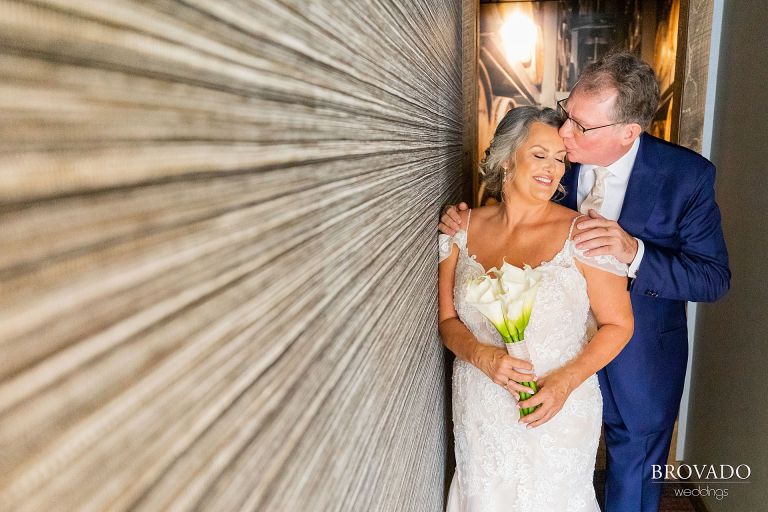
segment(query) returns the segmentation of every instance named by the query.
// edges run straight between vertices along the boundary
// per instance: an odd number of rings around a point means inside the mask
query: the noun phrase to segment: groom
[[[561,203],[590,216],[577,224],[587,230],[574,240],[591,255],[612,255],[629,265],[629,286],[635,320],[635,334],[623,351],[598,374],[603,398],[603,418],[607,451],[606,512],[657,512],[663,486],[652,480],[652,465],[666,465],[673,428],[682,394],[688,352],[685,301],[714,301],[726,294],[730,281],[727,253],[714,192],[715,168],[709,161],[694,152],[643,133],[647,129],[658,106],[658,86],[652,68],[630,53],[613,53],[585,69],[568,98],[557,104],[565,120],[560,130],[570,162],[576,162],[561,180],[567,192]],[[520,406],[543,405],[525,420],[536,421],[560,409],[571,391],[566,378],[552,379],[562,389],[544,389]],[[452,235],[461,223],[453,206],[441,218],[440,230]]]

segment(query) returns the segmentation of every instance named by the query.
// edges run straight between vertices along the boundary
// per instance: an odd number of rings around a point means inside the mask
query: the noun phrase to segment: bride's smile
[[[514,176],[505,187],[504,194],[505,199],[511,202],[530,201],[540,202],[550,200],[555,192],[565,170],[564,158],[566,153],[566,149],[555,127],[537,121],[531,125],[528,136],[514,154],[513,162],[508,167],[513,170]]]

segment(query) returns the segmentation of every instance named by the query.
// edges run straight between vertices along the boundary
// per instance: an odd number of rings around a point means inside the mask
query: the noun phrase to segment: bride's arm
[[[582,352],[567,364],[538,380],[539,392],[528,400],[519,403],[520,407],[530,407],[541,404],[543,405],[531,414],[521,419],[521,423],[528,423],[528,427],[536,427],[551,419],[563,406],[570,393],[588,378],[606,365],[618,355],[632,336],[634,327],[633,316],[626,278],[577,262],[586,280],[590,305],[598,325],[598,330]]]
[[[451,255],[440,263],[438,269],[438,309],[439,331],[445,346],[457,357],[468,362],[481,370],[495,383],[507,389],[517,397],[517,392],[531,390],[517,383],[530,380],[530,374],[524,374],[516,371],[513,367],[529,370],[533,367],[528,362],[512,358],[501,348],[480,343],[459,318],[454,307],[453,296],[455,270],[458,258],[458,248],[453,244]]]

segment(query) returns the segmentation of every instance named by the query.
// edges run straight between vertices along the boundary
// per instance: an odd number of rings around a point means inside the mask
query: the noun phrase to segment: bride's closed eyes
[[[557,154],[554,158],[557,162],[565,164],[564,163],[565,152],[564,151],[562,152],[558,152]],[[547,158],[548,154],[540,151],[538,151],[533,153],[534,157],[538,159],[543,159]]]

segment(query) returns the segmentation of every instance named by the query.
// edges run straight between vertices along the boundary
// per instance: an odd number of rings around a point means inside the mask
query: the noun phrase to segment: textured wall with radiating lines
[[[439,510],[442,506],[446,444],[443,353],[436,331],[436,223],[439,206],[456,198],[462,178],[461,1],[452,0],[375,1],[74,0],[0,1],[0,492],[0,510]]]

